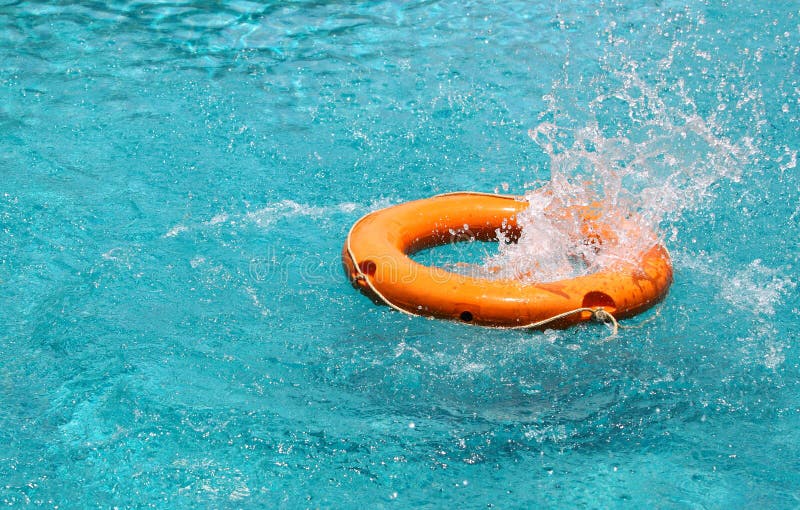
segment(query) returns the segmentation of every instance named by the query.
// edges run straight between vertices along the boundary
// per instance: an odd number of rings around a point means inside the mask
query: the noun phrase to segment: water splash
[[[551,176],[549,182],[525,194],[530,207],[518,217],[523,233],[516,243],[500,243],[499,253],[489,258],[485,265],[495,276],[518,278],[530,282],[553,281],[598,271],[619,263],[631,261],[670,233],[673,241],[677,234],[675,224],[685,212],[695,210],[707,201],[722,179],[738,180],[745,163],[757,153],[751,133],[734,140],[726,132],[724,123],[716,112],[703,116],[693,100],[684,79],[670,80],[668,72],[673,52],[652,72],[645,73],[636,62],[623,58],[606,57],[601,67],[603,71],[593,81],[594,98],[585,99],[585,82],[575,86],[566,78],[556,82],[547,99],[549,108],[539,116],[540,123],[529,130],[529,136],[549,157]],[[600,249],[585,236],[585,222],[574,211],[589,206],[600,224],[612,227],[617,238]],[[760,113],[758,101],[751,99],[737,103],[739,108],[750,108],[757,118]],[[618,228],[625,223],[635,223],[636,228]]]
[[[747,311],[758,316],[775,316],[775,307],[782,302],[783,298],[793,292],[798,285],[787,276],[782,276],[781,271],[765,266],[760,259],[755,259],[748,266],[722,281],[720,294],[722,298],[739,311]]]

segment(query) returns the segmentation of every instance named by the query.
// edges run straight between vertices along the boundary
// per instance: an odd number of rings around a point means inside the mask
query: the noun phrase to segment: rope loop
[[[619,323],[613,315],[601,307],[596,309],[592,313],[592,318],[597,321],[606,324],[612,324],[612,333],[606,340],[617,335],[620,327]]]

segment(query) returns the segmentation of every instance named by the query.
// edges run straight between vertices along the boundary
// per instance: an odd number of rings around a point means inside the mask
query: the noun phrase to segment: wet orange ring
[[[656,244],[633,262],[592,274],[555,282],[529,284],[513,279],[488,279],[456,274],[437,267],[423,266],[408,256],[422,249],[452,242],[454,232],[468,231],[479,241],[497,241],[498,228],[512,239],[520,235],[515,216],[528,207],[528,203],[516,197],[463,192],[447,194],[401,204],[367,214],[355,223],[347,237],[342,257],[345,270],[354,286],[373,299],[410,314],[455,320],[477,325],[501,327],[538,327],[538,323],[578,309],[602,309],[617,318],[629,317],[647,309],[664,297],[672,280],[672,269],[669,255],[664,245]],[[639,228],[632,222],[615,228],[601,224],[588,208],[581,215],[587,242],[603,242],[622,228]],[[592,319],[592,311],[584,310],[558,319],[546,327],[564,327]]]

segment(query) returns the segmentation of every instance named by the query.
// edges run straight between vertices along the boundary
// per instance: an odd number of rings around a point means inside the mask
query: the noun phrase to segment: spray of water
[[[725,135],[724,127],[715,114],[702,117],[681,79],[671,84],[664,73],[643,79],[635,61],[604,62],[604,80],[592,87],[596,94],[592,100],[581,100],[579,90],[586,85],[573,86],[566,79],[556,83],[548,99],[548,108],[539,118],[541,122],[529,131],[530,138],[550,157],[551,180],[524,195],[530,206],[518,219],[523,232],[517,243],[500,243],[499,253],[488,258],[484,267],[496,277],[521,279],[530,282],[553,281],[598,271],[619,263],[632,260],[668,235],[676,237],[675,223],[684,213],[700,207],[713,192],[715,185],[722,179],[738,179],[744,164],[755,152],[750,137],[744,136],[734,141]],[[604,243],[602,249],[587,241],[580,215],[568,212],[590,206],[602,224],[612,226],[634,223],[637,228],[617,230],[614,241]],[[660,64],[668,68],[669,61]]]

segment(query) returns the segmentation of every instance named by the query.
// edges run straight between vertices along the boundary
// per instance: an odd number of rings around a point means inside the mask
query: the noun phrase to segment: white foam
[[[246,285],[245,290],[248,295],[249,296],[254,307],[259,310],[259,313],[263,316],[267,316],[271,313],[269,309],[264,306],[260,300],[256,291],[253,287],[247,286]]]
[[[737,272],[730,278],[723,281],[721,285],[720,296],[736,309],[750,311],[756,315],[767,315],[771,316],[775,314],[775,306],[781,302],[785,295],[794,290],[797,285],[789,276],[783,275],[777,270],[764,266],[761,260],[756,259],[745,268]]]
[[[221,213],[214,216],[208,221],[205,223],[208,225],[217,225],[225,222],[229,220],[229,215],[225,213]]]
[[[780,365],[784,363],[786,358],[783,352],[783,346],[779,345],[769,345],[766,353],[764,356],[764,365],[769,368],[773,370],[777,369]]]
[[[205,264],[206,260],[205,257],[199,255],[194,257],[190,260],[190,266],[194,269],[195,269],[204,264]]]
[[[173,227],[165,233],[162,237],[167,238],[175,237],[183,232],[188,231],[188,227],[182,224],[178,224]]]
[[[301,217],[306,217],[314,219],[323,219],[338,214],[364,213],[385,207],[396,201],[384,198],[373,202],[367,205],[363,205],[353,202],[344,202],[328,206],[317,206],[301,203],[288,199],[270,203],[262,207],[240,214],[236,214],[223,211],[216,214],[206,221],[202,221],[199,225],[188,225],[181,223],[174,226],[164,234],[162,238],[171,238],[195,228],[200,225],[204,227],[216,227],[226,224],[234,225],[240,222],[252,223],[261,228],[269,229],[277,222],[288,218]],[[251,204],[247,203],[248,209]]]
[[[106,260],[116,261],[120,260],[120,256],[116,254],[124,249],[120,247],[116,247],[109,250],[101,255],[102,258]]]
[[[362,207],[357,204],[352,202],[345,202],[330,206],[315,206],[296,202],[292,200],[283,200],[279,202],[270,204],[257,210],[246,213],[244,219],[254,223],[260,227],[267,228],[280,219],[305,216],[315,218],[323,218],[340,213],[351,213],[356,211]]]

